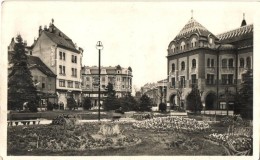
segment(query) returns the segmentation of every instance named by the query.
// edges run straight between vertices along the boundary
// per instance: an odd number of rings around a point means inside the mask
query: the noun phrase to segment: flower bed
[[[167,116],[169,117],[160,117],[146,120],[138,122],[133,123],[133,126],[137,128],[148,129],[150,129],[164,131],[172,130],[177,131],[198,132],[204,131],[208,131],[210,127],[208,123],[201,121],[197,121],[194,119],[185,118],[181,117],[173,117]]]
[[[253,139],[252,137],[242,136],[235,135],[235,136],[227,134],[223,134],[213,133],[206,137],[205,138],[215,143],[215,144],[222,145],[226,150],[229,155],[248,155],[252,154],[252,147]]]
[[[12,150],[14,151],[19,150],[23,151],[42,150],[52,151],[57,152],[57,151],[76,150],[96,149],[113,148],[120,148],[135,145],[141,142],[141,140],[133,135],[126,136],[119,134],[113,137],[109,136],[103,136],[97,137],[93,135],[97,129],[98,124],[94,125],[84,124],[86,125],[75,125],[75,127],[69,129],[59,125],[45,125],[35,126],[21,127],[21,126],[9,128],[8,131],[8,150]]]

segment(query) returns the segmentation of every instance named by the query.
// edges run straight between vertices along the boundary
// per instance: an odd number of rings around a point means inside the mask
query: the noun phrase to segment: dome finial
[[[191,19],[193,19],[193,8],[191,11]]]
[[[248,25],[247,24],[245,18],[245,13],[243,13],[243,19],[241,25],[241,27],[244,26]]]

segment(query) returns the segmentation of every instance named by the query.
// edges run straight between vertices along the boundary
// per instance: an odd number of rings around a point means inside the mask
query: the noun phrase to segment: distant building
[[[143,95],[145,94],[151,99],[153,107],[154,106],[159,106],[160,103],[164,103],[166,104],[167,83],[167,79],[163,79],[165,80],[161,80],[156,83],[148,83],[143,86],[142,88],[141,86],[141,95]]]
[[[169,83],[167,89],[167,102],[171,105],[176,104],[186,109],[186,98],[193,86],[197,86],[200,91],[202,101],[206,110],[215,109],[225,110],[234,108],[234,96],[237,92],[243,79],[243,75],[247,69],[253,69],[253,25],[247,25],[245,19],[243,19],[241,26],[233,30],[217,35],[215,35],[209,31],[192,17],[176,37],[169,43],[167,61],[168,59],[168,67],[167,65]]]
[[[67,105],[67,99],[68,95],[72,95],[77,102],[81,102],[81,77],[80,72],[82,63],[83,49],[78,47],[74,44],[72,40],[54,25],[54,21],[53,19],[48,28],[46,25],[43,29],[40,25],[39,30],[39,36],[33,46],[32,51],[32,55],[39,57],[48,68],[56,75],[57,75],[56,80],[56,92],[58,96],[58,103],[63,103],[66,109]]]
[[[25,47],[26,53],[28,57],[28,64],[29,64],[28,68],[30,69],[32,76],[33,82],[37,89],[37,93],[41,100],[40,107],[46,107],[48,102],[55,103],[57,103],[56,86],[56,75],[43,63],[39,57],[32,56],[30,55],[31,47],[28,47],[26,43],[25,42]],[[14,53],[14,46],[15,42],[13,37],[10,44],[8,47],[8,61],[9,63]],[[9,64],[8,71],[9,74],[11,71],[11,64]]]
[[[113,88],[116,92],[116,96],[118,97],[122,97],[128,94],[131,94],[132,90],[132,76],[133,78],[132,71],[132,67],[124,68],[119,65],[115,66],[117,67],[101,67],[101,76],[100,80],[101,94],[101,103],[103,103],[103,99],[107,96],[106,92],[106,88],[108,84],[109,83],[113,84]],[[94,106],[98,106],[98,84],[99,78],[98,71],[98,67],[94,66],[90,67],[88,66],[84,66],[81,71],[82,79],[82,92],[84,97],[90,97],[92,102],[93,107]]]

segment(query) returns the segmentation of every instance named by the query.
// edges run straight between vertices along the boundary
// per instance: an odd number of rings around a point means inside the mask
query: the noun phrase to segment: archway
[[[175,99],[176,95],[174,94],[170,96],[170,101],[171,105],[175,105],[174,104],[176,105]]]
[[[206,110],[211,110],[216,109],[217,101],[217,99],[216,94],[212,93],[210,93],[206,96],[205,100],[205,104]]]

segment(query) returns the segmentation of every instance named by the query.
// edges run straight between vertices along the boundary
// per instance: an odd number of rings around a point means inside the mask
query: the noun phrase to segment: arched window
[[[229,59],[229,68],[233,68],[233,59]]]
[[[175,51],[175,45],[172,45],[171,48],[174,53]]]
[[[183,60],[181,63],[181,70],[185,70],[185,62]]]
[[[251,61],[250,57],[247,57],[246,60],[246,66],[247,68],[251,68]]]
[[[194,58],[192,61],[192,68],[196,68],[196,60]]]
[[[185,48],[185,42],[183,40],[181,43],[181,50],[184,50]]]
[[[222,59],[222,68],[227,68],[227,59]]]
[[[192,37],[191,43],[191,47],[195,47],[197,43],[197,41],[195,37],[193,39]]]
[[[207,62],[207,67],[210,67],[210,59],[208,57]]]
[[[214,59],[211,59],[211,67],[214,67]]]
[[[240,67],[243,68],[244,66],[244,58],[240,58]]]
[[[175,70],[175,65],[176,64],[172,63],[171,70],[171,72],[174,72]]]

